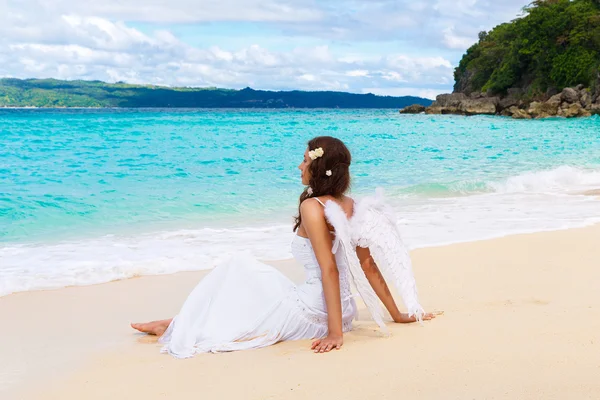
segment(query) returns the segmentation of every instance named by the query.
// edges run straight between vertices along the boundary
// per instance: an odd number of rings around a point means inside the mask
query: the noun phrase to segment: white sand
[[[309,341],[283,343],[264,349],[224,354],[203,354],[187,360],[177,360],[160,353],[154,338],[133,333],[128,322],[171,317],[204,272],[140,278],[102,285],[17,294],[0,298],[0,319],[3,328],[0,343],[0,399],[14,399],[322,399],[600,399],[600,225],[588,228],[539,233],[414,251],[412,255],[423,305],[429,310],[443,309],[446,314],[423,326],[391,324],[392,338],[382,338],[371,321],[359,321],[355,330],[346,336],[342,351],[316,355],[309,350]],[[277,265],[295,280],[301,280],[302,270],[290,260]]]

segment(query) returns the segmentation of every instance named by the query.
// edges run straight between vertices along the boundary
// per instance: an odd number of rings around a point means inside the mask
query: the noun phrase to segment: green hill
[[[581,84],[593,93],[599,90],[600,72],[600,0],[538,0],[525,7],[523,16],[509,23],[501,24],[489,32],[480,32],[479,41],[466,52],[455,71],[455,92],[469,94],[473,92],[483,92],[489,95],[504,95],[511,89],[521,89],[525,98],[546,97],[563,89]]]
[[[397,97],[324,91],[313,92],[295,91],[265,91],[249,89],[236,90],[213,88],[193,88],[183,87],[175,88],[146,85],[134,85],[122,83],[111,84],[98,81],[67,81],[51,79],[22,79],[0,79],[0,107],[155,107],[160,108],[179,107],[202,108],[285,108],[402,108],[411,104],[431,105],[432,100],[409,96]]]

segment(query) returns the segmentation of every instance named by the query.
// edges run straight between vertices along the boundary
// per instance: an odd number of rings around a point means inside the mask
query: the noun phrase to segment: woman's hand
[[[409,314],[405,313],[400,313],[400,315],[394,318],[394,322],[399,323],[412,323],[417,321],[416,317],[414,316],[409,316]],[[429,320],[430,320],[436,317],[436,313],[425,313],[422,318],[424,321]]]
[[[334,349],[339,350],[343,344],[343,335],[333,335],[329,334],[326,338],[320,339],[313,341],[311,348],[316,353],[323,353],[328,352]]]

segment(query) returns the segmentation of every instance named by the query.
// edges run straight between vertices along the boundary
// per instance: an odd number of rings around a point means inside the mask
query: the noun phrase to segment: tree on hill
[[[524,16],[513,21],[499,25],[489,32],[480,32],[479,41],[467,50],[455,71],[455,92],[469,93],[479,91],[495,94],[505,94],[509,88],[522,88],[531,97],[581,84],[595,90],[598,83],[598,73],[600,65],[600,0],[537,0],[523,9]]]

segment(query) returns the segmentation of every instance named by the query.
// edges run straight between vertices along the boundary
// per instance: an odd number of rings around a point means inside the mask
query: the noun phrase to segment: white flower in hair
[[[308,154],[311,160],[314,160],[318,158],[323,156],[324,152],[322,148],[320,147],[313,150],[310,150]]]
[[[327,170],[326,173],[327,176],[332,176],[332,171],[331,170]]]
[[[308,187],[307,192],[308,195],[311,196],[312,196],[313,192],[313,189],[310,187]]]

